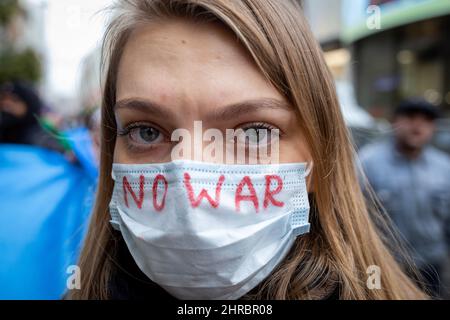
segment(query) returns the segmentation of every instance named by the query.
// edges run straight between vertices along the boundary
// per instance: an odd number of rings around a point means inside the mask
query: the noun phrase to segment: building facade
[[[304,0],[303,6],[312,28],[327,55],[336,50],[346,53],[347,59],[337,56],[342,63],[347,63],[345,77],[353,83],[358,103],[376,117],[390,118],[393,109],[401,100],[411,97],[422,97],[441,108],[443,113],[450,116],[450,38],[448,34],[450,27],[450,0]]]

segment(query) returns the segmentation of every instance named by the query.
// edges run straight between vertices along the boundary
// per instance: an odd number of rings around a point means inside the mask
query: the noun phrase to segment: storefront
[[[394,106],[401,100],[408,97],[422,97],[441,108],[446,115],[450,115],[450,0],[344,0],[342,8],[343,12],[343,26],[341,36],[342,43],[352,49],[353,80],[359,103],[373,115],[379,117],[390,117]]]

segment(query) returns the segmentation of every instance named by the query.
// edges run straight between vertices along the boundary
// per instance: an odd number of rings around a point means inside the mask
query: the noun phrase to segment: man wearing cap
[[[422,100],[415,99],[404,102],[396,109],[393,122],[393,136],[386,140],[365,147],[360,151],[359,156],[365,175],[394,224],[414,260],[433,295],[439,297],[441,293],[440,280],[450,248],[449,242],[450,228],[450,158],[444,153],[429,145],[435,131],[435,121],[438,117],[439,113],[436,107]]]

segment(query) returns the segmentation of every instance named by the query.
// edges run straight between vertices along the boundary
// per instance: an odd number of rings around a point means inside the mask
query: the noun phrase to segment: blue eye
[[[155,128],[148,126],[138,126],[133,128],[129,129],[128,135],[130,139],[133,143],[140,144],[152,144],[159,143],[163,141],[163,136],[160,131]]]

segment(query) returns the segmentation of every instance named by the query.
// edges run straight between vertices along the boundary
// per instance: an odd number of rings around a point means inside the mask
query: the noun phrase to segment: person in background
[[[0,86],[0,144],[21,144],[37,146],[59,152],[64,153],[67,148],[62,141],[46,124],[41,118],[41,113],[43,109],[43,103],[38,95],[29,85],[19,82],[12,82]]]
[[[444,153],[431,146],[430,142],[435,132],[435,121],[439,116],[438,108],[420,99],[411,99],[400,104],[395,112],[393,125],[394,129],[393,137],[385,141],[366,146],[359,153],[361,164],[368,181],[400,233],[407,247],[410,247],[413,259],[426,283],[433,294],[439,297],[440,293],[440,279],[449,250],[450,212],[450,158]]]
[[[67,289],[69,276],[76,271],[75,265],[90,217],[96,187],[97,175],[96,160],[88,130],[82,127],[77,131],[60,131],[68,120],[45,108],[42,101],[32,88],[22,83],[10,83],[0,87],[0,253],[0,299],[58,299]]]

